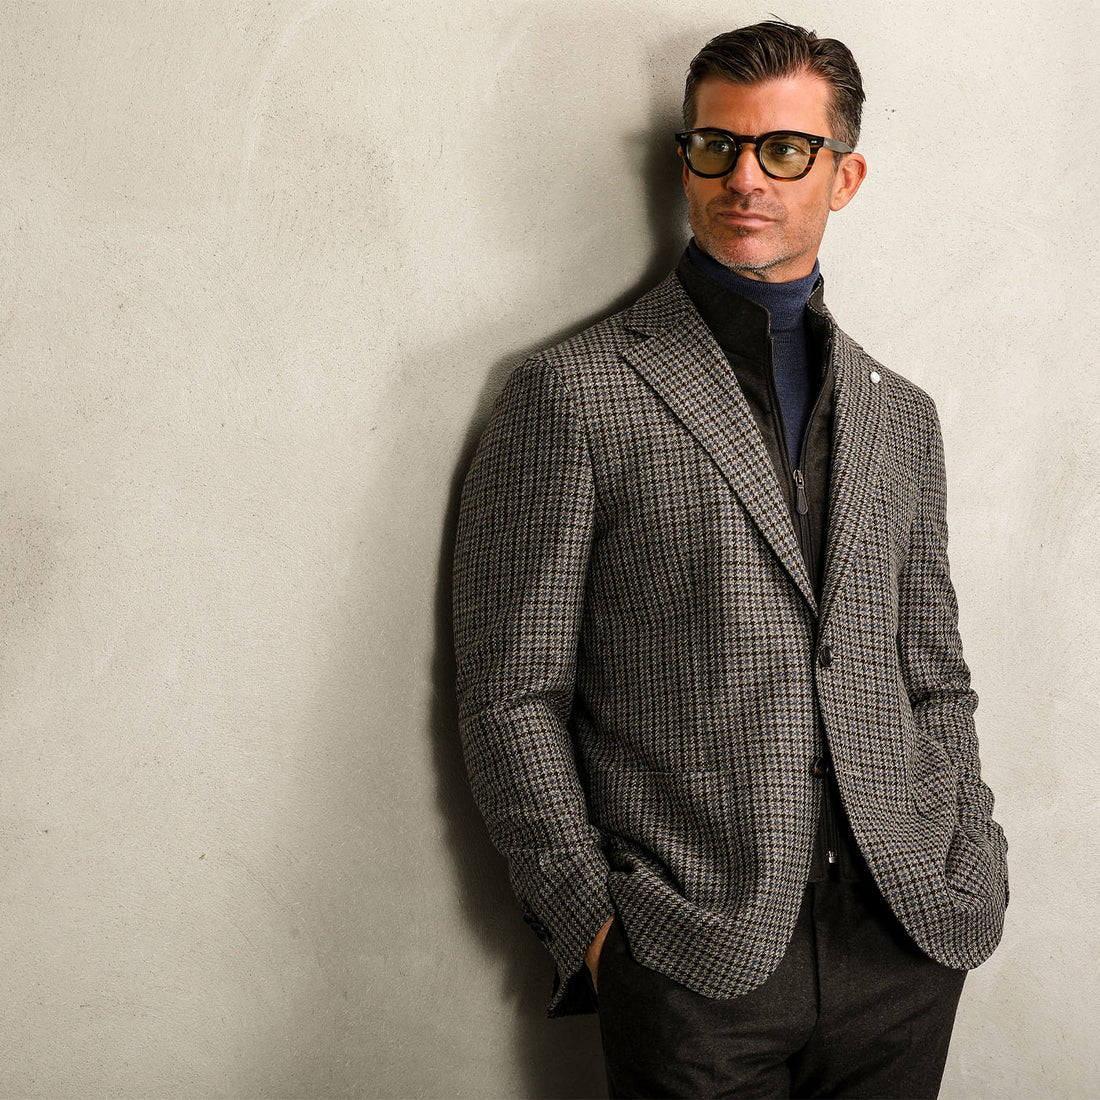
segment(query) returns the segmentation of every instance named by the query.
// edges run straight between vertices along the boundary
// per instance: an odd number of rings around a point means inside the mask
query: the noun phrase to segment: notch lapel
[[[650,338],[624,351],[624,357],[646,381],[711,458],[814,611],[818,605],[770,459],[751,412],[726,357],[673,275],[628,311],[624,321]]]
[[[821,616],[825,620],[868,528],[869,509],[875,497],[880,474],[884,404],[889,383],[881,368],[839,329],[835,329],[834,354],[835,388],[830,484],[831,503],[827,538]],[[872,381],[872,373],[878,373],[879,382]]]

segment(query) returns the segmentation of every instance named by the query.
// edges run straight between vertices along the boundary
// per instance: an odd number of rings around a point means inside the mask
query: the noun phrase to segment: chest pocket
[[[917,483],[910,471],[888,456],[882,463],[879,497],[892,567],[895,574],[902,567],[909,550],[911,535],[919,504],[919,491]]]

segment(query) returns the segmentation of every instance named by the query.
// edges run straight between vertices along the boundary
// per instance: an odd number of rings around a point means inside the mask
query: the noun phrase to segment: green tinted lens
[[[786,133],[770,135],[760,148],[760,157],[767,171],[781,178],[792,178],[801,175],[809,164],[812,153],[810,142],[803,136],[797,134]]]
[[[725,135],[718,131],[701,131],[691,135],[688,145],[687,154],[690,163],[697,171],[708,174],[717,174],[726,172],[734,162],[737,146]]]

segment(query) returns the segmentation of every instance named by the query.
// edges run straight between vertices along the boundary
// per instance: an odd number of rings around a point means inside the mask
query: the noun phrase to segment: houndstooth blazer
[[[821,791],[810,766],[826,739],[851,827],[877,885],[912,938],[932,959],[964,969],[983,962],[999,941],[1007,899],[1006,844],[980,771],[969,676],[958,635],[956,602],[948,571],[944,457],[935,406],[923,391],[875,362],[828,318],[835,391],[829,531],[819,607],[765,446],[730,366],[674,275],[634,305],[522,365],[506,384],[470,469],[463,493],[455,560],[455,626],[462,741],[472,788],[528,918],[557,963],[555,1014],[596,930],[615,911],[638,961],[707,996],[724,998],[750,991],[771,974],[790,940],[808,874]]]

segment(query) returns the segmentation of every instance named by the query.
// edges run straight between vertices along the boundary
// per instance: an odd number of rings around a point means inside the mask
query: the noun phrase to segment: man
[[[693,239],[676,271],[632,307],[529,361],[507,383],[464,487],[456,560],[456,632],[462,736],[473,789],[530,922],[557,962],[552,1014],[581,1010],[597,998],[612,1096],[936,1096],[965,971],[983,961],[999,942],[1007,896],[1005,843],[980,774],[970,688],[947,563],[943,448],[934,405],[922,391],[876,362],[840,330],[824,306],[816,258],[828,216],[855,197],[867,168],[856,147],[863,94],[858,66],[843,44],[776,21],[716,37],[691,63],[679,145]]]

